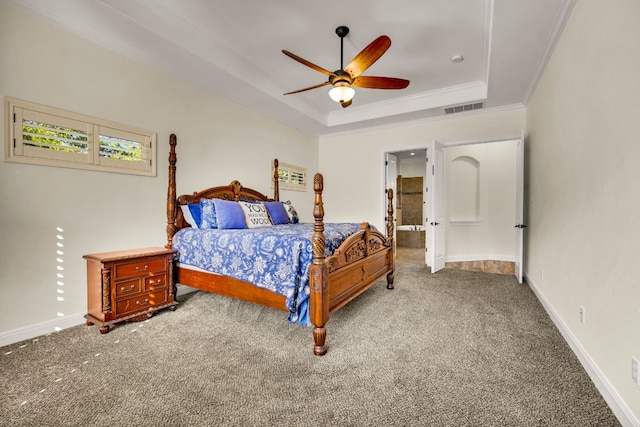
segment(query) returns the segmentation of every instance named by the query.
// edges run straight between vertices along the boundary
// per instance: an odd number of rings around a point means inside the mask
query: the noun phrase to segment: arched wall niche
[[[450,199],[450,220],[453,222],[475,222],[480,221],[480,162],[472,156],[462,155],[451,160],[450,165],[450,173],[451,191],[447,194]]]

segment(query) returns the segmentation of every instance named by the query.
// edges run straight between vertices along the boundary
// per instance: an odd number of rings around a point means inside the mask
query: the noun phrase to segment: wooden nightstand
[[[173,262],[175,251],[168,248],[149,248],[89,254],[82,257],[87,260],[87,278],[88,312],[85,316],[86,324],[90,326],[94,324],[100,325],[100,333],[108,333],[111,325],[123,321],[136,321],[148,318],[157,310],[169,307],[175,310],[175,285],[173,279]]]

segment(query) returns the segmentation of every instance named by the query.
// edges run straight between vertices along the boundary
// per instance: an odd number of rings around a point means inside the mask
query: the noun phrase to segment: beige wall
[[[362,132],[320,137],[319,151],[320,168],[325,174],[325,205],[326,217],[331,221],[361,221],[365,219],[383,229],[386,212],[386,197],[384,193],[384,153],[425,147],[434,140],[444,143],[499,140],[519,136],[525,125],[525,108],[521,107],[494,112],[478,112],[467,115],[456,116],[393,127],[386,127]]]
[[[640,74],[640,3],[636,0],[618,0],[606,2],[578,0],[541,80],[527,108],[528,148],[528,216],[526,269],[530,280],[570,335],[602,374],[634,414],[636,424],[640,418],[640,386],[631,381],[631,357],[640,358],[640,284],[636,268],[640,251],[640,223],[637,219],[640,208]],[[586,323],[579,323],[579,306],[586,308]]]
[[[39,324],[77,323],[86,310],[86,272],[82,254],[138,247],[161,246],[165,244],[167,163],[169,133],[178,134],[178,193],[188,193],[209,186],[228,184],[233,178],[270,195],[270,160],[276,157],[285,162],[306,167],[312,175],[318,168],[318,140],[247,109],[91,43],[0,3],[0,94],[145,128],[158,132],[158,176],[154,178],[0,162],[0,234],[2,238],[0,261],[0,333]],[[312,221],[312,192],[283,191],[281,197],[293,201],[303,219]],[[59,233],[64,239],[63,255],[56,254]],[[64,267],[63,278],[57,277],[59,266]]]

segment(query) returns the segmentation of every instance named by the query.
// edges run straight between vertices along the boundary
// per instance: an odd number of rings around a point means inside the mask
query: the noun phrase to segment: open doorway
[[[522,197],[523,191],[522,169],[524,140],[520,138],[469,143],[450,143],[444,146],[436,141],[423,150],[404,150],[386,154],[395,158],[395,179],[391,178],[387,169],[387,187],[392,182],[396,195],[396,261],[428,264],[434,272],[445,267],[495,272],[503,274],[515,274],[521,282],[523,251]],[[417,240],[421,240],[420,247],[416,247]]]
[[[386,160],[395,162],[395,173],[387,178],[390,182],[386,186],[395,188],[394,199],[395,205],[396,261],[401,262],[420,264],[425,264],[426,238],[426,226],[425,222],[426,214],[426,148],[391,153],[391,160]]]

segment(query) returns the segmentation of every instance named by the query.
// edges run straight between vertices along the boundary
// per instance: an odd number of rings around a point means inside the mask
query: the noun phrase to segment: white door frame
[[[526,226],[524,223],[524,154],[525,156],[524,147],[524,132],[522,132],[521,137],[517,142],[517,158],[516,181],[516,216],[515,220],[516,238],[516,252],[515,269],[514,273],[519,283],[523,283],[524,244],[524,229]]]
[[[516,231],[519,235],[517,245],[523,250],[517,250],[516,272],[516,276],[521,284],[524,270],[524,230],[525,226],[522,221],[518,221],[521,217],[518,211],[523,213],[524,197],[524,131],[521,131],[519,135],[497,138],[441,143],[443,147],[497,142],[511,140],[520,140],[520,145],[518,155],[518,167],[517,171],[518,177],[517,187],[516,226]],[[426,264],[433,268],[429,259],[429,252],[432,251],[429,234],[431,218],[433,218],[432,210],[433,206],[431,199],[438,193],[431,183],[430,178],[431,174],[427,171],[427,209],[427,224],[426,242],[427,252],[425,258]],[[398,147],[384,151],[382,156],[386,161],[386,154],[417,149],[415,146],[413,147]],[[432,157],[431,155],[435,150],[435,139],[432,143],[433,147],[429,144],[421,149],[427,149],[427,169],[430,168],[429,162]],[[385,166],[383,177],[385,188],[386,188],[387,171]],[[386,195],[383,203],[385,215],[383,218],[383,224],[386,217]],[[445,196],[441,196],[443,201]],[[395,200],[396,194],[393,195]]]
[[[430,267],[432,274],[444,268],[445,264],[446,247],[445,198],[446,193],[445,184],[445,160],[444,145],[434,140],[430,144],[427,150],[427,176],[429,180],[428,202],[427,233],[427,241],[426,262]]]

